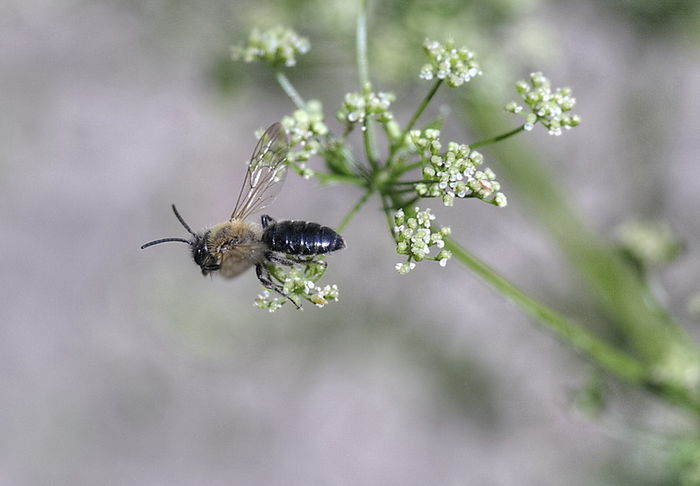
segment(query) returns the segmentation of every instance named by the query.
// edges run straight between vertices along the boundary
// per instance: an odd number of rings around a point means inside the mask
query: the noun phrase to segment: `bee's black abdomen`
[[[271,250],[292,255],[308,256],[322,254],[345,248],[345,243],[342,237],[331,228],[314,223],[301,221],[281,221],[269,225],[264,229],[262,240]]]

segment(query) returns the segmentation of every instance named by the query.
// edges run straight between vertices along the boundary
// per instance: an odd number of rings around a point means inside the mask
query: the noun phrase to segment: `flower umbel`
[[[434,78],[445,80],[448,86],[453,87],[457,87],[471,80],[474,76],[482,74],[474,53],[465,47],[456,48],[452,40],[448,40],[443,44],[437,41],[426,39],[424,43],[424,49],[428,57],[430,62],[421,68],[420,77],[423,79],[430,80]]]
[[[249,63],[258,60],[267,62],[274,66],[281,66],[291,67],[296,65],[296,55],[308,53],[310,46],[308,39],[298,35],[294,30],[280,26],[276,26],[270,29],[262,31],[256,28],[253,29],[245,45],[236,45],[231,48],[231,53],[233,60],[242,60]]]
[[[318,307],[322,307],[329,303],[338,301],[339,292],[337,285],[333,284],[322,287],[315,283],[324,275],[326,268],[326,263],[322,258],[318,257],[302,266],[284,267],[269,262],[266,266],[272,276],[282,287],[282,292],[300,308],[302,299],[310,302]],[[287,302],[287,298],[266,289],[256,298],[255,306],[274,312]]]
[[[429,208],[423,210],[416,206],[414,215],[407,218],[404,211],[400,209],[394,213],[394,233],[397,245],[396,250],[398,254],[407,256],[406,262],[395,264],[395,269],[404,275],[415,268],[416,263],[426,259],[438,261],[441,266],[445,266],[448,259],[452,256],[450,251],[444,249],[444,237],[450,234],[450,227],[442,227],[437,231],[433,231],[432,227],[435,217]],[[432,247],[437,247],[440,251],[435,256],[430,256]]]
[[[328,134],[328,129],[324,122],[324,117],[321,102],[317,100],[309,100],[303,109],[296,110],[291,116],[285,116],[281,122],[288,135],[290,150],[286,160],[293,167],[305,178],[310,178],[314,174],[312,170],[305,167],[305,162],[320,151],[321,145],[319,138]]]
[[[422,197],[441,197],[445,206],[453,206],[455,198],[477,198],[500,207],[507,206],[506,196],[500,192],[500,184],[496,179],[496,175],[490,168],[478,169],[483,162],[483,155],[479,152],[471,149],[466,145],[450,141],[447,145],[447,150],[443,152],[443,146],[439,139],[440,131],[436,129],[428,129],[424,131],[412,131],[410,138],[423,159],[423,182],[416,184],[415,188],[418,195]]]
[[[563,129],[570,129],[580,124],[580,116],[570,113],[577,101],[571,96],[572,92],[570,88],[559,88],[552,93],[550,81],[540,72],[535,72],[530,74],[530,83],[522,80],[516,83],[516,89],[532,112],[526,114],[525,130],[532,130],[535,123],[539,122],[548,129],[549,135],[561,135]],[[506,111],[516,114],[523,112],[523,106],[512,100],[505,107]]]
[[[389,110],[390,104],[394,101],[395,97],[393,93],[383,92],[372,92],[371,85],[366,84],[362,93],[350,93],[346,94],[345,99],[341,108],[336,115],[339,120],[350,125],[357,123],[364,124],[367,119],[374,119],[382,123],[387,123],[393,119],[393,115]]]

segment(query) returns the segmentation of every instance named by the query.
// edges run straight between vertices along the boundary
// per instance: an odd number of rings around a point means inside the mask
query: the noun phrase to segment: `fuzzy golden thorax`
[[[251,266],[264,260],[266,247],[261,241],[262,231],[259,225],[241,220],[232,220],[215,225],[202,235],[197,237],[193,243],[193,256],[196,263],[201,267],[203,276],[218,270],[223,277],[229,278],[237,276]]]

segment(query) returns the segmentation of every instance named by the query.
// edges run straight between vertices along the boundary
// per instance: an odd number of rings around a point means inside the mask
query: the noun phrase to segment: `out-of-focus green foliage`
[[[626,21],[644,35],[656,36],[661,35],[684,36],[690,35],[695,37],[695,41],[699,41],[698,34],[700,26],[700,3],[696,0],[638,0],[608,1],[604,0],[599,2],[600,8],[613,12],[618,18]]]

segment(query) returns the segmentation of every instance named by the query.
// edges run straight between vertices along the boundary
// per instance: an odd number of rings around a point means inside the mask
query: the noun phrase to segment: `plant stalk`
[[[482,140],[468,145],[473,149],[483,146],[495,143],[508,138],[524,130],[525,125],[524,124],[510,131],[494,137],[487,139]]]
[[[406,137],[410,132],[419,118],[422,114],[436,93],[443,81],[442,79],[438,79],[433,85],[427,95],[423,99],[415,112],[398,139],[395,142],[392,148],[391,153],[392,158],[398,148],[402,146]]]
[[[369,71],[368,51],[367,40],[367,14],[368,0],[360,0],[357,20],[356,33],[357,61],[360,86],[363,92],[371,86]],[[379,166],[378,157],[373,127],[371,120],[365,119],[362,127],[365,150],[367,158],[372,169],[377,170]]]
[[[664,383],[659,383],[651,379],[645,365],[631,356],[616,349],[601,339],[528,295],[493,269],[473,255],[451,238],[445,237],[445,247],[453,253],[454,257],[505,296],[511,300],[527,313],[535,318],[563,341],[585,355],[600,366],[627,382],[645,389],[671,402],[700,414],[700,403],[687,389]]]
[[[275,71],[276,78],[279,84],[283,90],[292,101],[298,109],[304,109],[306,105],[305,101],[303,99],[299,94],[285,74],[280,69]]]
[[[345,229],[351,220],[370,198],[374,191],[372,189],[368,189],[358,201],[345,216],[337,228],[337,232],[340,233]]]

